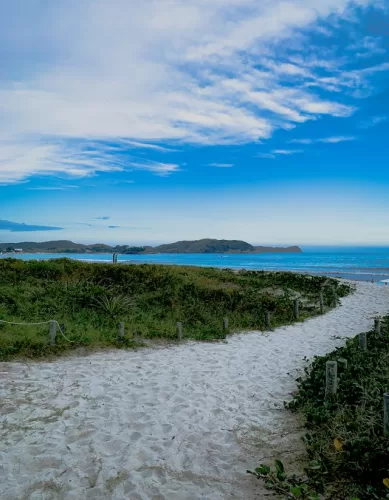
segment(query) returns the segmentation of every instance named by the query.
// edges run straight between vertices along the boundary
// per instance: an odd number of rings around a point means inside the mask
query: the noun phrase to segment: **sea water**
[[[118,255],[118,263],[129,263],[142,264],[146,263],[199,266],[240,269],[259,270],[283,270],[330,276],[358,280],[370,280],[381,281],[389,278],[389,248],[375,247],[303,247],[303,254],[222,254],[166,254],[142,255]],[[11,257],[24,260],[38,259],[45,260],[65,257],[82,261],[106,263],[112,263],[112,254],[45,254],[15,254],[1,255],[0,258]]]

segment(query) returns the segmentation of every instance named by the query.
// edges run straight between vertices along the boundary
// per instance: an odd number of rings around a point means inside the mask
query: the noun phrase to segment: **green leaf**
[[[283,463],[279,460],[275,460],[275,465],[277,473],[284,473],[284,468]]]
[[[298,487],[293,487],[292,489],[291,487],[291,492],[294,496],[296,498],[300,498],[302,496],[302,492],[300,488]]]
[[[269,468],[271,467],[262,464],[261,463],[259,467],[255,469],[255,472],[258,474],[263,475],[265,476],[269,474],[271,469]]]

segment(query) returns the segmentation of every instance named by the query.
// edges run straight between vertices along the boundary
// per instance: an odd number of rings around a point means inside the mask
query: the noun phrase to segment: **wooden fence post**
[[[335,289],[333,289],[333,307],[336,307],[338,303],[337,295]]]
[[[367,349],[367,334],[364,332],[363,332],[359,334],[359,345],[361,349],[366,351]]]
[[[298,299],[295,299],[293,303],[294,316],[296,320],[297,319],[299,318],[299,303]]]
[[[324,314],[324,301],[323,292],[320,292],[319,298],[320,306],[320,314]]]
[[[326,364],[326,379],[325,396],[326,398],[330,396],[336,395],[337,389],[337,362],[335,361],[327,361]]]
[[[265,311],[265,325],[268,329],[269,328],[271,323],[271,319],[270,312],[269,311]]]
[[[223,320],[223,330],[226,335],[229,331],[229,324],[228,317],[224,317]]]
[[[182,340],[183,333],[182,326],[182,322],[178,322],[176,323],[177,329],[177,333],[179,341],[180,340]]]
[[[119,340],[120,340],[124,339],[125,333],[125,326],[124,322],[120,322],[119,325],[118,334]]]
[[[389,434],[389,393],[384,393],[384,434],[387,435]]]
[[[50,345],[54,346],[56,343],[56,328],[57,324],[56,321],[50,321]]]
[[[381,334],[381,322],[380,318],[376,318],[374,323],[375,325],[375,333],[380,334]]]

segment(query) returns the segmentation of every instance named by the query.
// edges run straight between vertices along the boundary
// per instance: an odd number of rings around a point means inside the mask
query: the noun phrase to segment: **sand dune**
[[[326,353],[343,342],[337,336],[348,337],[370,328],[375,315],[389,312],[389,287],[381,287],[367,283],[358,283],[356,293],[342,300],[343,305],[325,316],[276,330],[268,335],[252,332],[229,337],[227,343],[188,343],[156,349],[149,348],[137,351],[106,351],[87,356],[76,356],[43,363],[0,363],[1,380],[0,471],[1,496],[2,500],[27,499],[81,499],[181,500],[210,499],[214,500],[263,498],[262,484],[246,474],[246,468],[255,467],[258,459],[279,454],[286,456],[296,445],[297,424],[292,416],[281,408],[283,402],[295,388],[296,371],[304,366],[303,357]]]

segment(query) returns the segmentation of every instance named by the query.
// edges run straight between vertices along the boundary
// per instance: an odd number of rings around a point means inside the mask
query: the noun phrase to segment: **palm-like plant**
[[[115,295],[111,296],[109,295],[105,294],[101,296],[94,299],[95,306],[99,308],[109,315],[113,318],[117,317],[120,314],[133,307],[134,303],[133,299],[127,296],[123,295]]]

